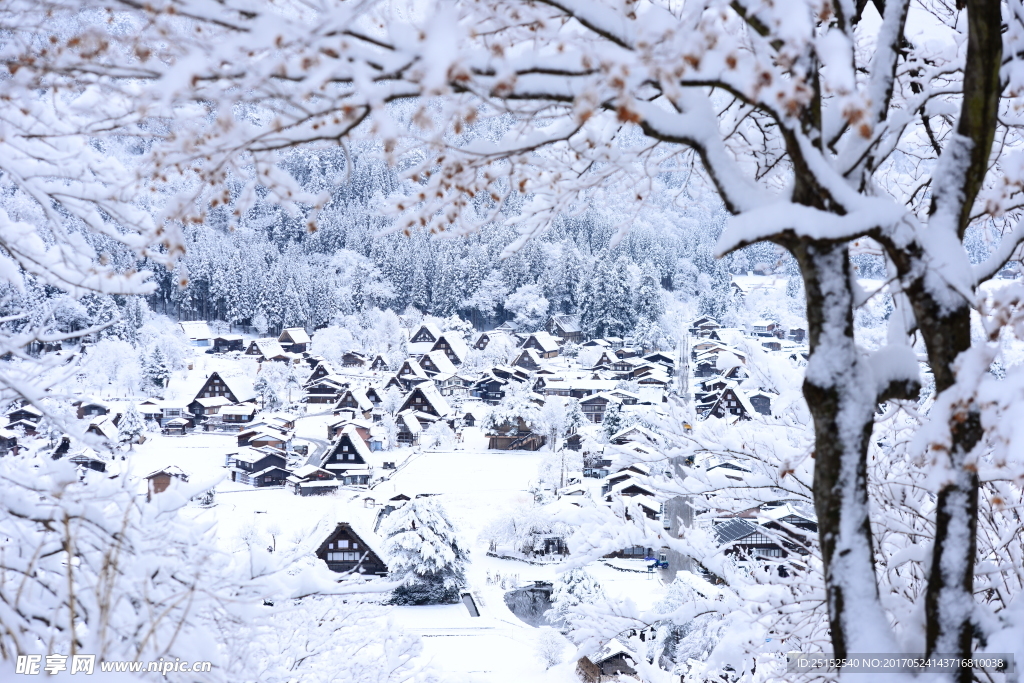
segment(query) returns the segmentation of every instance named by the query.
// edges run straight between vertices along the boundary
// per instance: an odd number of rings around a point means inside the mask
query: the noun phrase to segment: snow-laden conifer
[[[118,424],[118,441],[122,444],[128,444],[131,449],[139,441],[139,438],[145,430],[145,423],[135,403],[131,402],[127,407]]]
[[[441,504],[430,498],[419,498],[411,501],[389,515],[382,530],[385,536],[384,549],[391,578],[404,582],[392,592],[391,603],[401,605],[450,604],[459,601],[461,591],[465,586],[465,566],[468,559],[468,551],[457,536],[456,531]]]

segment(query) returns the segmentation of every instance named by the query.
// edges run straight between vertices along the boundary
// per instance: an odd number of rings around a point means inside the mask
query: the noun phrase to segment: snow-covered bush
[[[428,497],[411,500],[388,516],[382,531],[385,537],[384,546],[390,577],[403,583],[391,593],[390,603],[398,605],[450,604],[458,602],[465,583],[465,568],[469,552],[459,539],[455,529],[440,503]]]
[[[576,622],[590,618],[586,607],[600,605],[606,599],[603,589],[597,580],[583,568],[573,568],[560,575],[553,583],[551,597],[552,606],[547,615],[549,620],[553,623],[562,625],[570,634],[575,628]]]
[[[444,420],[437,420],[423,431],[420,437],[420,445],[426,450],[449,450],[455,447],[456,439],[456,435]]]
[[[405,683],[418,680],[431,680],[431,674],[419,658],[423,648],[420,639],[406,632],[388,616],[386,609],[351,596],[345,598],[313,596],[302,600],[284,602],[256,612],[252,622],[242,630],[248,636],[249,648],[248,656],[259,663],[261,674],[257,680],[267,683],[289,683],[296,681],[315,683]]]
[[[571,645],[564,636],[555,629],[548,627],[541,627],[539,631],[537,642],[537,652],[547,668],[560,664],[565,658],[565,651]]]

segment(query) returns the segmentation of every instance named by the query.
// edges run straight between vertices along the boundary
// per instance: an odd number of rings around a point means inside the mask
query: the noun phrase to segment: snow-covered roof
[[[434,338],[435,342],[442,334],[436,324],[428,322],[426,322],[419,325],[410,332],[410,341],[422,331],[425,330]]]
[[[453,374],[458,371],[455,366],[444,352],[445,351],[437,350],[426,354],[426,358],[429,358],[431,363],[436,367],[439,372],[449,374]]]
[[[609,392],[600,392],[580,399],[580,403],[587,403],[602,398],[611,403],[621,403],[621,399]]]
[[[336,479],[322,479],[306,481],[297,481],[297,477],[293,475],[286,479],[295,483],[301,488],[324,488],[331,487],[335,488],[343,485],[343,483]]]
[[[287,472],[286,467],[276,465],[272,465],[251,475],[253,478],[262,476],[274,470],[282,470]]]
[[[580,332],[581,328],[577,316],[561,314],[552,316],[555,324],[557,324],[564,332],[571,333]]]
[[[451,411],[451,407],[433,384],[434,383],[425,383],[415,386],[405,400],[402,406],[403,410],[408,409],[416,410],[416,405],[414,402],[414,396],[419,392],[425,400],[434,410],[440,417],[446,417]]]
[[[245,462],[254,463],[270,455],[285,458],[286,454],[278,449],[264,448],[243,447],[236,452],[232,454],[235,460]]]
[[[427,379],[429,378],[416,359],[410,358],[404,362],[402,367],[399,370],[398,376],[401,378],[415,377],[423,379]]]
[[[463,341],[460,336],[452,332],[447,332],[442,335],[434,345],[432,350],[438,350],[442,340],[447,344],[449,349],[454,352],[460,363],[466,359],[468,352],[466,345]]]
[[[241,403],[252,399],[256,397],[256,393],[254,389],[253,383],[248,377],[237,375],[228,375],[218,373],[224,383],[235,397],[237,403]]]
[[[303,465],[294,469],[292,473],[294,477],[301,479],[307,478],[318,472],[327,472],[323,469],[311,464]]]
[[[160,474],[166,474],[187,481],[188,475],[186,472],[176,465],[169,465],[169,466],[159,469],[145,476],[144,479],[149,479]]]
[[[223,407],[218,413],[222,415],[251,415],[255,413],[257,409],[255,405],[251,404],[243,404],[239,405],[231,405]]]
[[[618,439],[638,440],[642,441],[649,441],[657,443],[662,440],[661,436],[655,433],[649,429],[641,425],[637,424],[623,429],[611,436],[609,440],[614,441]]]
[[[183,321],[178,323],[185,335],[191,340],[210,339],[214,337],[206,321]]]
[[[267,358],[272,358],[285,355],[285,352],[277,339],[271,338],[256,339],[252,342],[261,355]]]
[[[350,441],[358,454],[365,462],[369,463],[373,457],[371,451],[358,432],[355,425],[351,424],[344,427],[339,437],[344,436],[348,436]]]
[[[809,505],[802,505],[798,506],[791,503],[785,503],[785,504],[772,508],[762,510],[760,514],[774,520],[780,520],[791,515],[803,518],[809,521],[817,522],[817,518],[813,508]]]
[[[231,404],[232,402],[227,396],[216,396],[214,397],[196,399],[196,402],[207,409],[219,406],[225,406]]]
[[[240,432],[239,436],[248,435],[251,441],[260,437],[269,437],[281,440],[286,441],[292,437],[292,433],[288,430],[280,428],[260,422],[255,424],[250,428]]]
[[[635,660],[636,656],[630,649],[626,647],[616,639],[612,639],[599,650],[599,651],[589,658],[593,663],[599,665],[603,662],[617,655],[625,655]]]
[[[557,351],[560,347],[557,341],[552,335],[545,331],[539,331],[530,335],[524,343],[529,343],[529,339],[534,339],[545,353],[553,351]]]
[[[612,390],[619,381],[608,379],[609,380],[583,378],[562,380],[552,377],[546,381],[545,389],[579,390],[602,391]]]
[[[423,428],[420,422],[415,415],[413,410],[405,410],[407,411],[400,412],[397,417],[403,422],[412,434],[417,434],[421,432]]]
[[[90,424],[90,428],[94,427],[101,432],[104,437],[111,440],[117,439],[119,432],[110,415],[104,415],[93,418]]]
[[[359,410],[365,411],[372,410],[373,404],[367,396],[365,388],[355,388],[347,392],[340,398],[336,408],[344,407],[342,405],[346,400],[350,394],[355,401]]]
[[[525,355],[529,361],[533,363],[533,365],[538,366],[543,362],[538,352],[532,348],[527,348],[522,350],[513,363],[517,366],[521,368],[520,362],[524,360]]]
[[[304,328],[298,327],[296,328],[288,328],[284,329],[278,339],[279,342],[300,344],[311,342],[310,337]]]
[[[625,489],[634,486],[647,492],[647,495],[653,498],[656,494],[651,488],[631,477],[630,477],[614,485],[609,491],[609,495],[613,495],[621,493]]]

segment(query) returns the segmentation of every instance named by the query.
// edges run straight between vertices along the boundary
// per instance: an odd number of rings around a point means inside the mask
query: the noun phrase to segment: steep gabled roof
[[[323,461],[325,464],[332,456],[336,455],[343,439],[347,437],[348,441],[352,444],[356,455],[357,453],[366,465],[372,464],[372,454],[366,443],[358,432],[356,425],[352,424],[348,424],[343,428],[337,439],[333,444],[329,451],[325,454]]]
[[[400,410],[404,411],[408,409],[416,410],[415,398],[421,396],[433,409],[437,413],[439,417],[445,417],[451,412],[451,408],[432,383],[424,383],[414,387],[405,399]]]
[[[442,350],[436,350],[427,354],[421,359],[420,366],[424,365],[427,359],[433,365],[437,372],[451,375],[457,373],[457,368]]]
[[[403,364],[396,375],[400,378],[413,378],[413,377],[425,380],[430,378],[422,368],[417,360],[410,358],[403,362]]]
[[[277,339],[271,338],[254,339],[252,343],[256,348],[260,354],[266,358],[273,358],[285,355],[285,352]]]
[[[297,344],[310,343],[311,340],[308,334],[304,328],[285,328],[279,336],[278,341],[282,343],[292,343]]]
[[[342,395],[335,408],[345,407],[342,405],[350,395],[355,401],[359,410],[366,411],[372,410],[373,405],[369,398],[367,397],[365,389],[357,388],[349,391]]]
[[[524,360],[527,360],[535,366],[540,366],[542,362],[542,359],[536,350],[532,348],[527,348],[521,350],[521,351],[513,362],[513,365],[517,367],[524,367],[522,364]]]
[[[432,347],[430,351],[436,351],[440,350],[443,341],[457,358],[460,364],[465,360],[468,353],[466,345],[459,335],[451,332],[444,332],[437,340]]]
[[[236,402],[241,403],[254,399],[256,396],[253,383],[246,377],[237,375],[227,375],[219,374],[220,378],[235,397]]]
[[[317,549],[315,554],[318,556],[327,550],[327,544],[342,532],[359,542],[375,555],[377,559],[382,565],[386,565],[386,557],[381,551],[381,539],[375,534],[359,525],[348,522],[339,522],[336,526],[320,545]]]
[[[567,333],[574,333],[581,332],[581,328],[579,322],[578,317],[574,315],[561,314],[552,316],[554,324]]]
[[[532,333],[524,342],[523,345],[524,346],[534,339],[540,347],[542,352],[546,353],[554,351],[558,351],[560,347],[556,339],[552,335],[545,331],[540,331]]]
[[[439,328],[433,323],[423,323],[418,326],[410,333],[409,338],[410,342],[417,343],[424,343],[413,341],[424,332],[430,335],[434,340],[430,343],[434,343],[442,334]]]

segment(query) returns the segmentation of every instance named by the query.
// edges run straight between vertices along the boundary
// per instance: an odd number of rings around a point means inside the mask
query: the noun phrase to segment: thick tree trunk
[[[892,647],[889,627],[880,603],[875,574],[867,488],[867,451],[874,420],[875,389],[862,365],[853,335],[853,292],[846,244],[803,242],[790,248],[800,263],[806,290],[810,355],[803,389],[815,426],[815,458],[814,491],[833,648],[837,658],[860,652],[888,652]]]
[[[953,654],[965,658],[971,656],[974,630],[973,613],[974,600],[973,583],[977,535],[979,484],[977,469],[971,460],[971,453],[984,435],[980,415],[973,404],[954,407],[950,425],[952,448],[942,456],[950,475],[937,492],[935,539],[925,599],[926,623],[926,655]],[[970,348],[970,307],[966,301],[952,311],[946,310],[926,292],[923,284],[918,280],[910,291],[920,332],[926,344],[938,395],[947,390],[956,382],[954,363],[960,354]],[[956,680],[966,683],[974,679],[970,668],[958,670]]]

